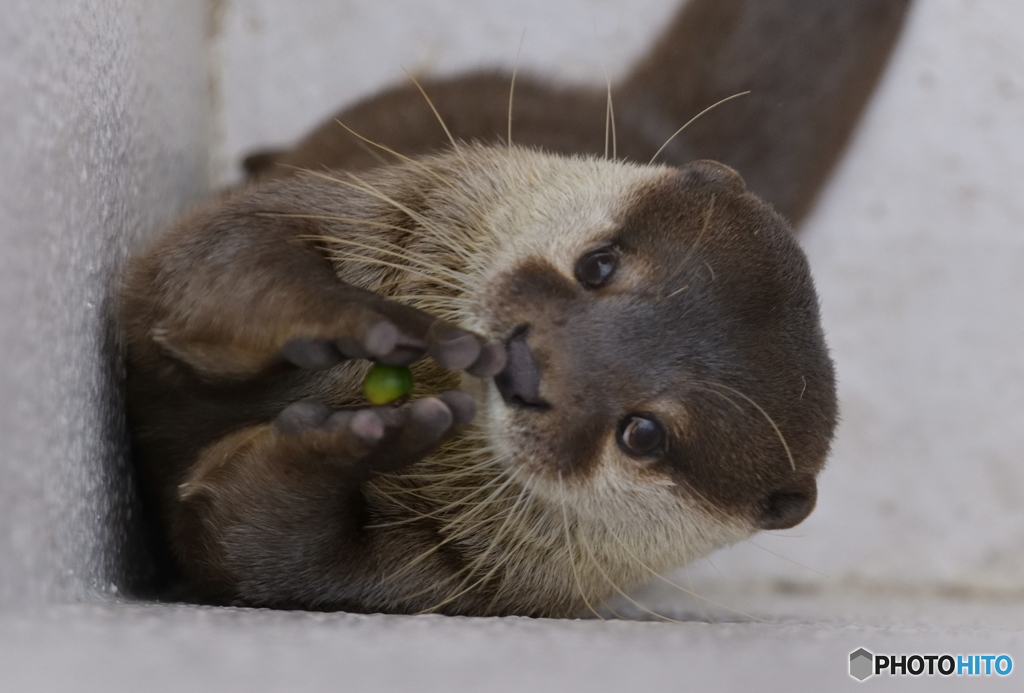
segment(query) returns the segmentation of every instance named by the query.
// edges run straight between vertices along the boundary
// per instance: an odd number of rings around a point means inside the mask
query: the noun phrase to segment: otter
[[[120,320],[127,347],[128,413],[143,493],[157,515],[176,568],[203,601],[273,607],[371,612],[572,617],[657,574],[763,530],[795,526],[810,513],[837,419],[835,382],[809,268],[792,232],[844,146],[897,36],[908,2],[891,0],[691,0],[616,91],[614,156],[609,156],[610,92],[488,72],[394,88],[342,112],[291,149],[249,157],[251,182],[186,215],[128,263],[120,295]],[[373,362],[414,368],[417,397],[393,406],[370,407],[360,397],[362,379]],[[706,106],[747,89],[751,91],[669,141],[677,128]]]

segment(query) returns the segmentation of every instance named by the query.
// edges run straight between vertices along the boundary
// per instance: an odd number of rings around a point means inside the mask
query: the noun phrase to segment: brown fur
[[[323,126],[290,153],[250,161],[264,179],[185,217],[131,264],[123,282],[121,315],[128,348],[129,413],[144,487],[160,514],[177,565],[203,598],[279,607],[483,614],[571,615],[649,576],[762,529],[793,526],[811,511],[836,418],[834,381],[808,269],[784,219],[749,191],[733,169],[703,160],[678,168],[559,157],[518,147],[462,146],[381,167],[361,142],[336,126]],[[743,159],[790,216],[800,216],[844,142],[876,76],[902,16],[872,1],[804,7],[804,0],[737,3],[691,1],[623,88],[633,106],[619,126],[618,153],[642,161],[660,147],[654,124],[687,118],[692,104],[740,86],[730,64],[795,69],[792,87],[781,74],[761,75],[767,92],[804,95],[772,117],[770,96],[754,98],[715,133],[705,129],[665,153],[667,162],[712,145]],[[604,94],[523,80],[516,86],[515,141],[561,152],[604,152]],[[346,124],[408,156],[441,149],[443,132],[418,92],[398,88],[345,112]],[[491,141],[506,130],[508,79],[485,73],[426,85],[457,138]],[[418,394],[434,395],[399,408],[361,409],[360,384],[370,356],[384,362],[407,363],[426,353],[433,358],[416,362]],[[656,455],[629,454],[615,430],[634,411],[660,419],[669,438]],[[815,24],[822,37],[839,31],[835,71],[794,59],[766,60],[780,43],[797,52]],[[597,248],[612,248],[619,264],[608,286],[586,287],[573,273],[579,259]],[[510,346],[508,372],[538,372],[513,387],[537,390],[527,402],[469,374],[492,376],[504,355],[500,342]],[[821,144],[772,149],[800,129],[821,134]],[[471,426],[465,397],[446,392],[460,386],[473,393],[479,413]],[[781,7],[806,14],[779,29],[770,20]],[[511,354],[514,338],[528,345],[529,357]],[[827,81],[830,97],[805,97]],[[771,184],[771,170],[798,181]],[[721,73],[705,66],[715,48]],[[825,43],[806,42],[811,58]],[[752,127],[764,117],[772,129]]]

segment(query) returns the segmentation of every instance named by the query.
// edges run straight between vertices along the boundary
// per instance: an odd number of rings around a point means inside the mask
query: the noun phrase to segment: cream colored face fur
[[[481,421],[496,451],[533,496],[550,504],[566,504],[571,514],[580,520],[579,531],[601,527],[617,534],[647,562],[662,566],[682,564],[749,536],[754,528],[740,519],[727,519],[668,477],[650,473],[645,462],[627,456],[616,444],[614,430],[606,430],[593,472],[582,478],[558,478],[553,461],[523,454],[532,431],[517,421],[491,381],[485,387]],[[489,259],[491,266],[481,274],[481,287],[495,287],[502,273],[528,259],[542,259],[559,271],[567,282],[575,283],[574,266],[580,255],[607,244],[622,223],[623,214],[645,189],[662,183],[674,170],[664,166],[642,166],[596,159],[550,157],[515,149],[514,164],[502,168],[508,189],[483,216],[482,224],[498,242]],[[658,295],[662,288],[644,284],[652,279],[643,262],[633,262],[622,267],[615,277],[622,290]],[[498,340],[504,337],[486,317],[492,313],[487,302],[494,299],[493,291],[483,289],[473,298],[480,313],[464,325]],[[551,382],[541,379],[541,396]],[[615,542],[593,542],[611,548]]]
[[[562,546],[561,561],[547,559],[535,571],[561,573],[561,580],[545,576],[546,591],[558,584],[591,600],[650,578],[652,572],[683,564],[748,536],[755,529],[744,516],[724,513],[691,489],[652,467],[651,461],[628,456],[616,443],[614,426],[604,429],[594,462],[585,474],[562,474],[558,460],[548,458],[537,439],[552,433],[538,430],[530,419],[546,415],[510,409],[492,382],[463,377],[463,387],[476,395],[480,405],[476,425],[480,451],[507,473],[508,484],[499,494],[515,504],[521,519],[501,524],[504,539],[521,534],[519,550],[529,555],[528,546]],[[594,159],[552,157],[518,148],[510,150],[462,150],[475,179],[473,186],[455,185],[470,194],[449,209],[473,210],[472,219],[438,219],[436,223],[465,230],[471,224],[477,260],[464,277],[470,287],[454,316],[461,325],[498,341],[506,338],[512,326],[495,289],[507,274],[525,261],[538,260],[553,268],[565,283],[575,285],[574,265],[581,255],[611,242],[630,207],[649,189],[664,184],[677,170],[661,166],[646,167]],[[648,258],[637,257],[622,266],[616,276],[616,291],[656,300],[665,294],[665,287],[655,285]],[[666,412],[678,423],[682,407],[667,393],[648,407]],[[543,313],[518,314],[512,322],[530,322],[535,330],[545,330]],[[542,376],[539,392],[553,402],[558,384]],[[519,567],[530,562],[526,555],[514,558]],[[475,454],[468,459],[480,465]]]

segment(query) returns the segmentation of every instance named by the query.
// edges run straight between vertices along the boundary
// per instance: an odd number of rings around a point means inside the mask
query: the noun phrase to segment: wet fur
[[[406,156],[435,154],[382,167],[361,140],[328,123],[290,151],[249,160],[261,181],[191,214],[133,260],[124,280],[122,319],[128,345],[130,415],[144,489],[159,512],[177,566],[206,599],[272,606],[371,611],[570,616],[664,570],[765,528],[791,526],[808,514],[836,420],[834,384],[806,263],[783,218],[751,193],[733,170],[707,161],[673,167],[563,158],[533,151],[601,154],[605,136],[605,94],[521,78],[514,89],[514,146],[450,145],[416,87],[394,89],[342,113],[344,124]],[[645,162],[684,118],[734,89],[759,87],[738,112],[709,118],[665,150],[661,160],[678,164],[708,153],[739,164],[751,186],[793,219],[801,217],[843,144],[895,37],[906,4],[895,2],[824,3],[695,1],[684,8],[662,40],[619,89],[617,153]],[[477,396],[478,415],[466,429],[450,418],[442,430],[408,414],[376,444],[352,425],[283,427],[274,420],[295,401],[312,398],[335,409],[358,408],[366,360],[349,359],[323,371],[297,367],[286,355],[293,340],[357,339],[384,316],[420,349],[432,349],[432,315],[498,342],[519,324],[531,324],[530,345],[543,369],[542,393],[552,408],[543,414],[508,406],[488,383],[421,359],[415,367],[419,393],[438,393],[460,386]],[[457,139],[495,142],[507,129],[509,75],[479,74],[424,85]],[[647,462],[624,455],[614,441],[614,422],[640,404],[661,413],[673,435],[668,455]],[[599,295],[579,289],[571,269],[580,254],[612,242],[624,259],[614,286]],[[423,447],[404,434],[418,424],[431,436]],[[776,41],[775,24],[783,19],[787,40]],[[766,80],[761,68],[793,77]],[[796,92],[777,111],[779,93]]]

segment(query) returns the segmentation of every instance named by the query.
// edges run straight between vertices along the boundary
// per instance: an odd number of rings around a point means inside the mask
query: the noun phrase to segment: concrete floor
[[[149,693],[217,690],[259,693],[266,691],[588,691],[832,691],[860,685],[847,674],[849,653],[861,647],[878,654],[1020,654],[1024,638],[1024,608],[1021,604],[855,595],[746,595],[759,603],[762,622],[714,609],[709,616],[675,612],[658,603],[660,613],[690,621],[560,620],[333,614],[118,603],[49,607],[41,611],[0,616],[0,690],[21,693],[145,691]],[[977,686],[981,677],[951,676],[890,677],[884,674],[867,680],[872,690],[906,690],[907,684],[926,685],[929,690]],[[990,676],[984,681],[995,690],[1018,690],[1019,671],[1006,677]]]

